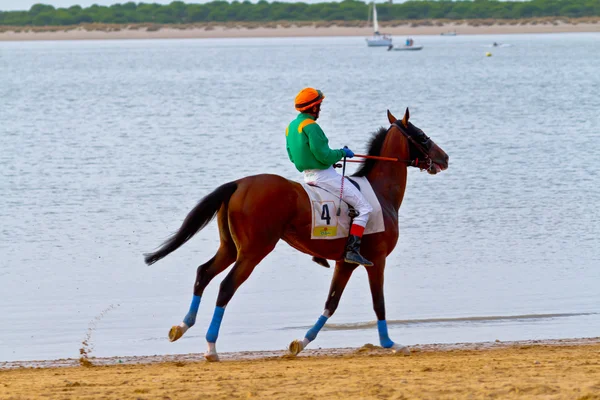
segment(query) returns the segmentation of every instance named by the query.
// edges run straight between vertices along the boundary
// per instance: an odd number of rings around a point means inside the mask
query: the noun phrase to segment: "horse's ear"
[[[397,118],[394,116],[392,114],[388,109],[387,111],[387,116],[390,123],[391,124],[392,124],[397,121]]]
[[[403,118],[402,121],[402,125],[403,123],[404,127],[408,128],[408,123],[410,115],[408,107],[407,107]]]

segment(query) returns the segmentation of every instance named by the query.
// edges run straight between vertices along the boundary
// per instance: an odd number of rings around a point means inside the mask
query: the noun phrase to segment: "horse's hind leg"
[[[189,311],[183,320],[180,324],[172,327],[169,332],[169,340],[172,342],[181,338],[186,331],[195,324],[196,317],[203,292],[213,278],[226,269],[236,260],[237,254],[237,249],[230,233],[227,218],[227,208],[223,205],[218,215],[218,219],[221,243],[217,252],[213,258],[197,268],[196,280],[194,285],[193,296]]]
[[[353,272],[358,265],[354,264],[349,264],[342,261],[337,261],[332,279],[328,297],[325,305],[325,309],[323,313],[312,328],[308,330],[303,340],[294,340],[289,346],[289,352],[294,355],[296,355],[304,349],[308,344],[314,340],[321,329],[322,329],[329,317],[333,315],[337,308],[343,292]]]
[[[208,344],[208,350],[205,354],[205,358],[209,361],[219,361],[216,349],[216,344],[222,319],[227,305],[240,285],[249,277],[258,263],[269,253],[273,250],[279,238],[261,239],[256,238],[251,245],[246,248],[252,248],[252,252],[246,252],[241,248],[236,263],[221,284],[212,320],[206,335],[206,339]]]

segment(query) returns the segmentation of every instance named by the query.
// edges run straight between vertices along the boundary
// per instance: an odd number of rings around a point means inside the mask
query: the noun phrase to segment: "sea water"
[[[190,304],[197,266],[211,258],[219,245],[215,221],[173,254],[149,268],[141,255],[152,250],[177,229],[191,208],[218,185],[244,176],[266,172],[301,180],[285,151],[285,127],[295,116],[292,99],[301,88],[314,85],[327,95],[319,121],[334,148],[346,145],[356,152],[364,152],[371,133],[387,124],[386,109],[400,117],[409,106],[412,120],[451,156],[449,170],[434,176],[411,169],[399,220],[400,239],[386,266],[385,296],[391,338],[405,344],[583,337],[600,336],[600,211],[600,73],[600,34],[415,37],[415,44],[425,45],[421,52],[394,52],[368,47],[362,37],[325,38],[14,42],[0,45],[0,361],[77,357],[87,334],[93,355],[102,356],[201,352],[222,274],[204,292],[196,324],[178,343],[167,342],[169,326],[180,323]],[[292,339],[301,338],[323,310],[332,273],[281,242],[233,297],[227,308],[217,348],[221,351],[284,349]],[[378,343],[366,273],[360,267],[353,275],[337,311],[311,347],[339,347]],[[512,45],[489,49],[493,41]]]

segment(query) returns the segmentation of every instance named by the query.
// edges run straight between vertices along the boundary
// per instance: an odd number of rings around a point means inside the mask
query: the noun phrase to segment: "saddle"
[[[350,204],[346,202],[342,199],[346,204],[348,208],[348,210],[347,214],[350,218],[351,219],[350,226],[352,223],[353,219],[360,215],[360,212],[357,210]],[[346,179],[351,183],[360,191],[361,191],[360,185],[355,180],[351,178],[346,176],[345,179]],[[306,183],[310,186],[312,186],[333,194],[332,192],[313,183]]]
[[[307,194],[311,203],[312,226],[311,227],[311,239],[332,239],[347,238],[349,234],[349,229],[353,219],[359,215],[358,211],[342,200],[340,205],[339,197],[339,193],[335,194],[315,185],[311,185],[301,182],[301,183]],[[385,230],[383,215],[380,204],[370,184],[366,178],[362,177],[347,178],[353,184],[358,188],[372,207],[373,211],[365,228],[364,235],[382,232]],[[340,216],[337,216],[338,207],[341,208]]]

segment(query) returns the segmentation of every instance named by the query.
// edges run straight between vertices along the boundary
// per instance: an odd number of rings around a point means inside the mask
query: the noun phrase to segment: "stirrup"
[[[354,208],[350,206],[349,205],[348,211],[348,215],[352,220],[360,215],[359,211]]]

